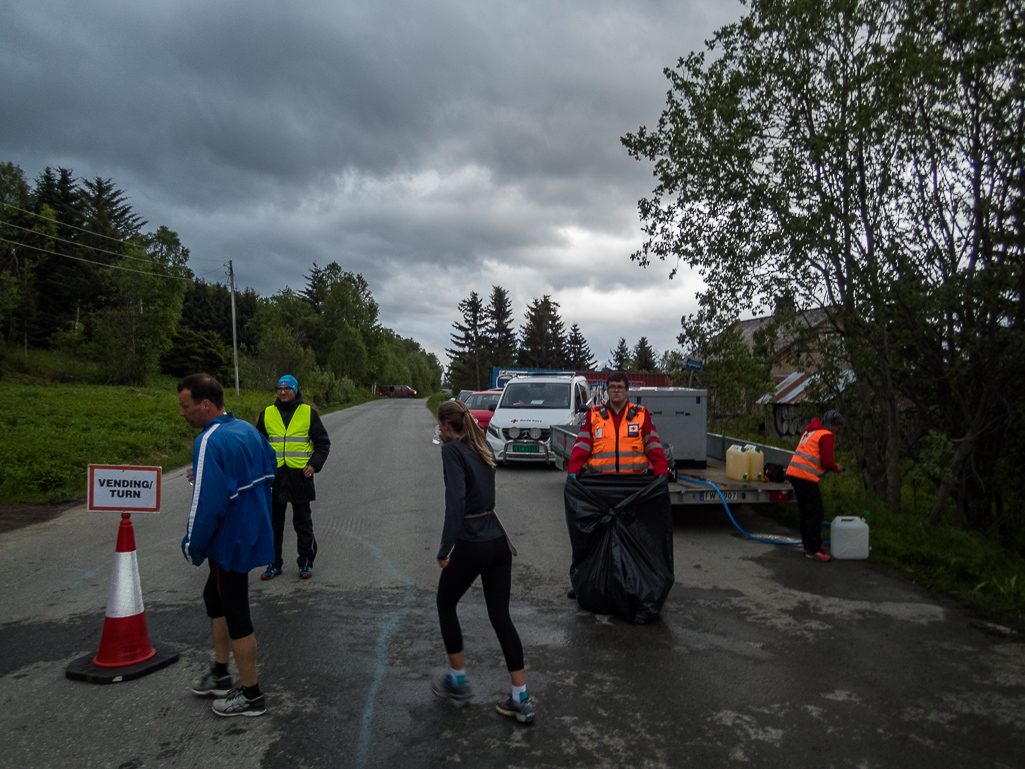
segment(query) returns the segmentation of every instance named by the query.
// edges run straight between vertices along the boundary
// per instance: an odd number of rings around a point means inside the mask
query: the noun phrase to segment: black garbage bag
[[[671,502],[668,495],[668,479],[636,474],[582,475],[579,479],[568,478],[564,492],[566,517],[572,548],[571,582],[580,607],[600,614],[614,614],[634,624],[644,624],[656,620],[674,582]]]

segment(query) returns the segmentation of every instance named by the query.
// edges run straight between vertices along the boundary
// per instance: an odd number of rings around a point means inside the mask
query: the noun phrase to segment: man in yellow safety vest
[[[261,576],[261,580],[270,580],[282,573],[282,542],[287,504],[292,504],[293,524],[297,537],[299,575],[302,580],[311,578],[318,545],[314,535],[310,502],[316,498],[313,476],[322,469],[330,451],[330,439],[316,410],[304,402],[296,379],[289,375],[281,376],[276,388],[277,400],[259,415],[256,425],[257,430],[265,436],[275,451],[277,459],[277,470],[273,484],[272,523],[274,538],[275,560]]]

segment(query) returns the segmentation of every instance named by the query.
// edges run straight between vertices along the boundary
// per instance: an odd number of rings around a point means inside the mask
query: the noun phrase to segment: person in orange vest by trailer
[[[819,483],[826,471],[841,473],[847,469],[835,463],[834,456],[834,435],[845,422],[839,411],[830,410],[824,413],[821,421],[816,417],[805,429],[786,472],[787,480],[793,485],[800,512],[802,540],[806,557],[823,562],[831,561],[831,557],[823,548],[821,534],[824,518],[824,510]]]
[[[567,466],[568,475],[575,478],[585,469],[590,473],[644,473],[650,468],[655,476],[668,475],[668,465],[659,437],[649,414],[642,406],[630,404],[628,400],[629,381],[624,372],[612,372],[607,379],[608,403],[590,409],[581,427]]]

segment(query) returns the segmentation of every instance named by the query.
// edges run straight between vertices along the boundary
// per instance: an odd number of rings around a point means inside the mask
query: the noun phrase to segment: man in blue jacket
[[[272,484],[276,467],[275,452],[253,426],[224,411],[223,387],[209,374],[195,374],[185,377],[178,385],[180,412],[190,426],[203,430],[193,443],[193,463],[186,476],[195,484],[186,534],[181,545],[185,558],[198,567],[208,559],[210,572],[203,595],[214,641],[215,662],[210,672],[192,687],[194,695],[215,698],[211,709],[219,716],[259,716],[265,712],[265,699],[260,690],[256,670],[257,646],[248,601],[248,572],[273,558],[274,549],[270,516]],[[229,652],[235,659],[241,685],[234,688],[228,670]]]

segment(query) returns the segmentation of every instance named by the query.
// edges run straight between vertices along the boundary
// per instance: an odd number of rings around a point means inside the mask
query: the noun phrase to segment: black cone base
[[[97,684],[109,684],[137,679],[170,665],[179,660],[179,652],[162,644],[152,644],[157,654],[141,663],[124,667],[110,668],[97,667],[92,662],[96,655],[95,653],[80,658],[70,663],[66,670],[66,677],[73,680]]]

